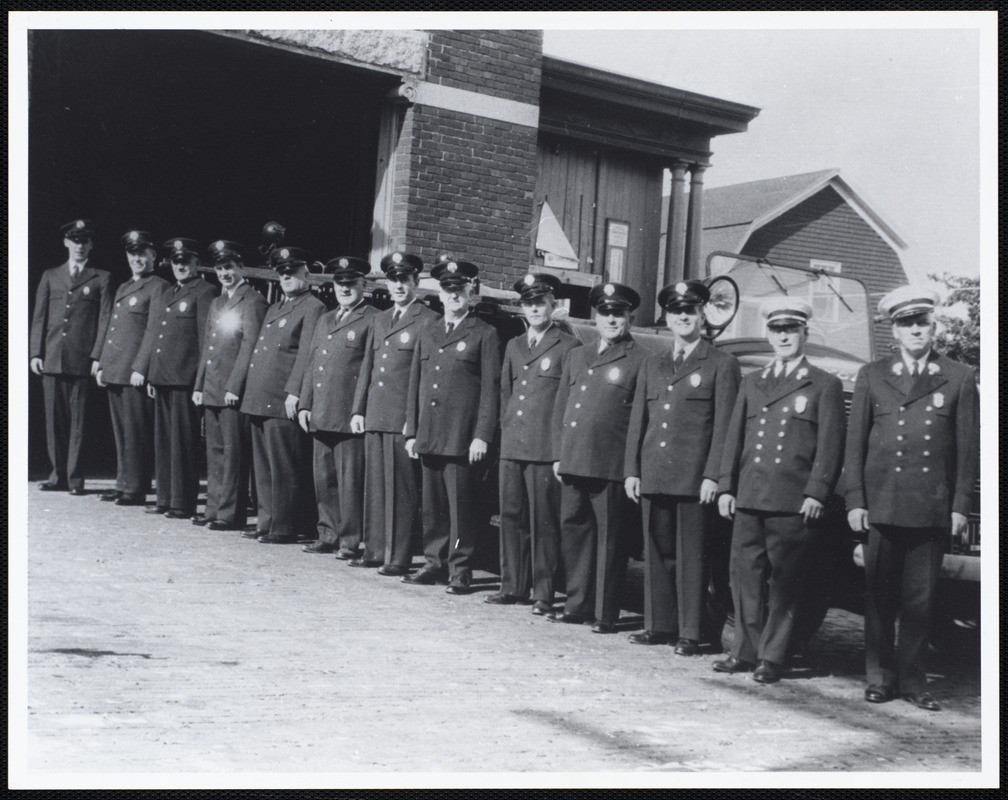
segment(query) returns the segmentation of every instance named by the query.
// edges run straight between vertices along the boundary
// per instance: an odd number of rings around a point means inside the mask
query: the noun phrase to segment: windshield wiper
[[[778,277],[771,263],[763,258],[755,259],[755,264],[762,269],[770,268],[770,276],[781,292],[785,295],[790,295],[786,287]]]

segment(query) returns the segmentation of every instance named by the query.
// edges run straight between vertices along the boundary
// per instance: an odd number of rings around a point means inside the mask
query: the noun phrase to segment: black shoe
[[[121,491],[115,490],[108,490],[103,492],[99,496],[99,500],[106,502],[113,502],[119,499],[122,495]]]
[[[217,521],[213,518],[209,518],[204,515],[196,515],[191,518],[191,524],[198,526],[205,526],[212,522]]]
[[[335,546],[331,543],[318,540],[302,547],[302,551],[306,553],[319,554],[328,554],[334,552]]]
[[[531,614],[539,616],[546,616],[552,613],[552,604],[537,599],[532,605]]]
[[[407,569],[401,566],[392,564],[387,564],[377,568],[377,573],[384,576],[402,576],[407,574]]]
[[[675,638],[673,634],[666,632],[658,632],[650,630],[645,630],[635,633],[631,633],[628,638],[632,643],[642,645],[667,645],[672,643]]]
[[[209,521],[206,526],[208,530],[221,531],[232,531],[243,530],[244,526],[226,522],[218,519],[214,519]]]
[[[245,531],[240,535],[244,538],[252,539],[257,540],[261,537],[267,535],[267,532],[260,531],[255,529]]]
[[[86,490],[82,487],[69,488],[68,493],[72,496],[84,496],[87,494]]]
[[[162,515],[169,519],[174,519],[178,520],[190,518],[192,514],[178,509],[169,509]]]
[[[150,508],[145,509],[145,513],[150,514],[155,514],[164,515],[171,509],[166,506],[157,505],[156,507]]]
[[[44,491],[68,491],[68,486],[64,484],[52,484],[47,482],[43,482],[38,485],[39,490]]]
[[[757,682],[764,684],[770,684],[778,682],[781,678],[784,669],[779,665],[773,662],[766,660],[761,660],[755,670],[752,678]]]
[[[547,617],[550,621],[569,624],[586,624],[594,622],[594,618],[560,611],[551,613]]]
[[[717,672],[724,673],[735,673],[748,672],[754,669],[755,665],[749,662],[730,655],[727,659],[715,661],[712,665],[712,669]]]
[[[930,693],[925,691],[920,693],[911,693],[903,695],[903,699],[921,709],[931,711],[940,711],[941,707],[935,699]]]
[[[867,702],[874,703],[885,703],[895,699],[895,692],[892,687],[883,685],[869,685],[864,692],[864,698]]]
[[[450,594],[461,595],[468,594],[470,591],[471,576],[467,573],[462,573],[452,577],[445,591]]]
[[[291,544],[297,541],[296,537],[280,537],[267,534],[259,536],[258,540],[260,543],[271,544]]]
[[[483,602],[493,605],[515,605],[523,602],[523,599],[515,595],[514,595],[503,592],[486,596],[483,598]]]
[[[366,568],[377,568],[382,566],[383,561],[368,559],[362,557],[349,560],[346,564],[351,567]]]
[[[114,501],[116,506],[141,506],[146,505],[146,497],[143,495],[138,495],[122,494]]]
[[[402,582],[419,585],[435,585],[439,580],[443,580],[443,575],[439,570],[429,567],[424,567],[415,573],[406,575],[402,578]]]
[[[697,654],[699,649],[699,644],[697,640],[695,640],[680,638],[676,644],[674,651],[675,655],[686,656],[693,656]]]
[[[591,632],[598,634],[612,634],[616,632],[616,627],[614,622],[599,620],[592,625]]]
[[[340,560],[349,561],[353,560],[359,557],[359,551],[345,547],[341,547],[335,552],[335,557]]]

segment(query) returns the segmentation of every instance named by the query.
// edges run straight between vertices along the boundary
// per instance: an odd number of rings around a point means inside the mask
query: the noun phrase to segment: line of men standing
[[[121,505],[143,505],[150,487],[152,418],[157,501],[149,512],[219,530],[244,529],[250,466],[254,466],[258,524],[242,534],[268,544],[312,540],[305,548],[420,585],[446,583],[449,594],[469,593],[478,534],[480,483],[500,431],[501,587],[487,604],[532,604],[532,613],[560,623],[591,624],[592,633],[615,633],[629,552],[628,524],[642,505],[645,537],[645,629],[629,637],[638,645],[673,644],[676,655],[693,657],[707,643],[720,650],[720,625],[704,625],[705,598],[719,536],[732,521],[730,569],[736,628],[730,656],[712,665],[720,673],[750,672],[761,684],[780,681],[788,659],[812,540],[844,464],[845,415],[840,381],[804,357],[811,306],[797,297],[772,298],[761,308],[775,359],[742,379],[738,362],[702,337],[709,291],[702,281],[677,281],[659,294],[673,346],[651,354],[635,342],[629,328],[640,295],[616,281],[598,285],[589,293],[599,340],[586,345],[553,322],[557,278],[532,272],[515,283],[528,331],[508,341],[502,364],[497,332],[469,310],[478,266],[445,253],[434,264],[443,317],[416,300],[422,260],[398,250],[380,262],[394,305],[381,313],[363,301],[367,261],[343,256],[328,262],[338,306],[330,312],[309,290],[310,254],[298,247],[276,247],[269,254],[283,294],[271,307],[244,279],[241,245],[220,239],[208,249],[222,292],[198,278],[199,245],[181,236],[163,244],[176,282],[152,275],[157,251],[148,232],[131,231],[122,238],[132,278],[111,295],[108,273],[87,266],[94,224],[79,219],[62,227],[69,262],[42,275],[31,332],[30,369],[43,377],[52,476],[39,488],[84,494],[80,442],[89,374],[108,389],[118,463],[116,486],[100,498]],[[868,533],[866,643],[869,703],[904,697],[922,709],[939,709],[926,687],[922,662],[945,538],[962,533],[973,483],[978,432],[976,389],[970,371],[932,351],[934,292],[903,286],[879,303],[892,322],[900,353],[861,369],[855,391],[844,485],[851,528]],[[196,514],[199,408],[206,423],[208,487],[204,514]],[[418,531],[426,564],[408,572]],[[567,593],[563,610],[553,610],[555,591]]]

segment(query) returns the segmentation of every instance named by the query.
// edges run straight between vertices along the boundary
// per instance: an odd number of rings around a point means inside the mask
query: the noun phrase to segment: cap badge
[[[899,361],[892,366],[892,371],[896,376],[901,376],[904,370],[904,366],[902,361]]]
[[[186,301],[182,301],[179,305],[179,311],[181,312],[185,312],[188,307],[188,303]]]
[[[684,282],[678,282],[675,286],[675,292],[679,295],[685,295],[688,291],[688,285]]]
[[[393,263],[398,264],[402,262],[403,258],[400,252],[394,252],[391,259]]]
[[[549,357],[544,357],[540,362],[540,366],[541,370],[545,372],[550,368],[552,362]]]
[[[464,341],[460,341],[457,346],[457,348],[456,348],[458,352],[463,352],[466,348],[466,342]]]
[[[139,239],[139,233],[136,231],[132,231],[129,235],[130,240],[134,242],[138,241]]]
[[[339,262],[339,266],[342,268],[346,268],[349,266],[349,262],[347,258],[340,258]]]
[[[347,340],[353,342],[356,338],[356,334],[354,330],[350,330],[347,334]]]
[[[621,376],[621,372],[618,367],[614,367],[608,371],[607,377],[610,382],[615,382],[619,380]]]
[[[701,383],[701,375],[698,373],[693,373],[690,378],[691,385],[695,388],[699,387]]]
[[[794,409],[796,413],[801,414],[805,412],[808,402],[808,398],[804,395],[798,395],[795,399],[794,405]]]
[[[215,248],[219,251],[223,251],[225,249],[225,245],[223,241],[222,240],[218,240],[215,244]]]
[[[129,304],[131,307],[136,305],[138,301],[136,297],[135,296],[130,298]]]
[[[183,248],[183,241],[176,239],[173,244],[175,250],[182,250]]]
[[[282,249],[281,249],[279,254],[281,259],[285,259],[289,258],[290,254],[290,251],[286,248]]]
[[[410,339],[410,334],[407,332],[403,332],[400,336],[400,342],[404,344],[408,343]]]
[[[83,220],[77,220],[75,223],[75,227],[78,229],[82,229],[86,226]]]
[[[940,373],[940,367],[937,363],[933,362],[929,362],[927,365],[927,370],[929,375],[934,375]]]
[[[90,287],[86,286],[83,289],[83,294],[86,295],[90,294]]]
[[[278,323],[278,327],[282,328],[286,326],[287,322],[287,318],[282,318]]]
[[[535,276],[532,274],[526,274],[524,281],[525,285],[531,287],[535,282]]]
[[[934,407],[938,408],[942,408],[944,406],[945,402],[944,394],[941,392],[936,392],[933,396],[933,403]]]
[[[808,375],[808,371],[806,367],[802,367],[796,372],[796,377],[798,380],[802,380]]]
[[[603,293],[608,297],[612,297],[615,293],[615,288],[613,284],[609,283],[603,288]]]
[[[447,271],[451,273],[457,272],[458,266],[456,262],[452,261],[447,264]]]

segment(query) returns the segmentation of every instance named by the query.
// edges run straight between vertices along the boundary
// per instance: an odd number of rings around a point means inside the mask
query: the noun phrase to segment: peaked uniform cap
[[[518,292],[522,301],[527,301],[536,299],[550,293],[554,293],[561,287],[561,282],[556,276],[546,273],[530,272],[513,283],[512,290]]]
[[[302,266],[307,267],[312,263],[311,255],[303,248],[291,246],[281,246],[271,250],[269,258],[271,267],[278,272],[288,272],[296,270]]]
[[[471,282],[479,273],[478,267],[470,262],[456,259],[453,253],[443,253],[438,256],[435,266],[430,270],[431,277],[439,281],[440,285],[444,287],[460,286]]]
[[[341,256],[332,259],[326,263],[323,273],[332,274],[334,282],[352,282],[370,273],[371,267],[369,263],[363,259],[350,256]]]
[[[912,316],[933,311],[939,300],[939,294],[930,288],[911,285],[904,285],[893,290],[884,296],[879,303],[879,312],[893,321],[903,317]]]
[[[60,226],[60,230],[63,238],[73,241],[84,241],[93,238],[95,227],[93,221],[85,219],[75,219]]]
[[[399,274],[418,274],[423,270],[424,266],[423,262],[419,256],[399,251],[395,251],[383,257],[380,262],[380,269],[388,276],[393,276]]]
[[[705,305],[710,299],[710,292],[706,284],[698,280],[684,280],[667,285],[658,293],[658,305],[667,310],[687,306]]]
[[[127,251],[133,252],[149,248],[157,251],[157,246],[155,245],[149,232],[137,230],[131,230],[121,237],[122,244]]]
[[[180,237],[174,237],[166,241],[161,247],[167,256],[172,257],[186,255],[199,255],[200,244],[195,239]]]
[[[813,315],[813,309],[810,303],[800,298],[787,296],[778,296],[765,301],[761,307],[761,314],[767,325],[778,323],[788,324],[793,323],[807,324]]]
[[[625,284],[614,282],[607,282],[593,287],[589,294],[589,304],[596,309],[613,309],[632,310],[637,308],[640,303],[640,296],[638,292]]]
[[[244,255],[242,246],[234,241],[220,239],[211,243],[208,249],[208,255],[212,262],[217,263],[234,260],[241,261],[243,260]]]

